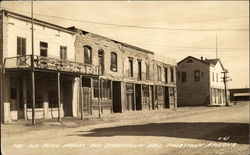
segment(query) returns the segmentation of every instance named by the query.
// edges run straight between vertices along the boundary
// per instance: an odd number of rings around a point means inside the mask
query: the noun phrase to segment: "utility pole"
[[[216,60],[218,58],[218,54],[217,43],[217,32],[216,34]]]
[[[224,84],[225,91],[224,89],[225,93],[225,98],[226,106],[229,106],[227,94],[227,83],[229,80],[228,81],[229,76],[228,78],[227,75],[228,71],[227,70],[220,73],[223,73],[223,77],[222,77]]]
[[[34,27],[33,29],[34,25],[33,10],[33,0],[31,2],[31,48],[32,52],[31,61],[31,74],[32,78],[31,76],[32,80],[32,125],[35,125],[35,78],[34,63]]]

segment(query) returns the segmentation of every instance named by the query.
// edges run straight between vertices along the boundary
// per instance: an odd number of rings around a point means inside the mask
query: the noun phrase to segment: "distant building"
[[[235,101],[250,101],[250,88],[242,88],[238,89],[229,89],[230,95],[230,101],[234,102]]]
[[[203,59],[202,56],[200,60],[191,56],[188,56],[177,64],[177,83],[178,101],[177,106],[187,106],[210,105],[225,105],[225,87],[223,81],[224,76],[222,72],[226,71],[220,59]]]

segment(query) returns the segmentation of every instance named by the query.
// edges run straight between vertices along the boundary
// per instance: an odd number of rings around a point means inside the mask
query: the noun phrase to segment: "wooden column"
[[[23,97],[24,111],[24,119],[27,119],[27,87],[26,80],[27,79],[23,78],[23,88],[22,89],[23,93]]]
[[[58,95],[58,122],[61,122],[61,94],[60,90],[61,92],[60,79],[60,74],[58,71],[57,76],[57,85],[58,89],[57,87]]]
[[[31,75],[32,76],[31,78],[32,80],[31,79],[32,85],[32,124],[35,125],[35,72],[36,71],[32,70]]]
[[[101,109],[100,96],[100,78],[98,75],[98,116],[100,119],[101,115]]]
[[[152,95],[151,90],[151,85],[148,86],[149,98],[149,103],[148,107],[149,105],[149,110],[151,110],[151,104],[150,104],[152,100],[152,98],[151,93]]]
[[[155,111],[156,105],[155,103],[156,99],[156,94],[155,96],[156,92],[155,89],[156,91],[155,86],[154,84],[153,89],[153,108]]]
[[[142,90],[143,92],[142,87],[142,83],[140,86],[140,90],[141,104],[141,109],[142,111],[144,107],[143,104],[144,106],[143,101],[143,94]]]
[[[113,84],[111,80],[110,81],[110,91],[111,95],[110,93],[111,99],[111,113],[113,113]]]
[[[92,96],[92,89],[93,91],[92,86],[92,78],[90,78],[90,109],[91,107],[90,112],[91,116],[93,112]]]
[[[79,95],[80,101],[79,99],[80,103],[80,107],[81,115],[81,120],[83,120],[83,97],[82,84],[82,75],[80,75],[79,84]]]
[[[133,88],[134,100],[134,111],[136,111],[136,97],[135,84],[133,84]]]

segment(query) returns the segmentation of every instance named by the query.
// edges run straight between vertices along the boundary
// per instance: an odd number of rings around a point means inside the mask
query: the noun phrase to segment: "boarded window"
[[[146,69],[146,79],[149,80],[150,80],[150,68],[148,63],[145,63]]]
[[[48,43],[44,42],[40,42],[40,56],[42,56],[47,57],[48,55]]]
[[[91,64],[92,62],[92,48],[88,46],[84,46],[83,49],[84,47],[84,63],[87,64]]]
[[[60,46],[60,58],[64,60],[67,60],[67,47],[65,46]]]
[[[94,78],[92,81],[93,91],[93,96],[94,98],[98,98],[99,94],[98,93],[99,88],[98,87],[98,79]]]
[[[25,56],[26,54],[26,38],[18,37],[17,38],[17,55],[21,56]]]
[[[195,70],[194,73],[194,80],[195,82],[199,82],[200,80],[200,70]]]
[[[173,87],[169,87],[169,95],[171,96],[175,96],[174,89]]]
[[[158,80],[161,81],[161,67],[159,66],[157,66],[157,70]]]
[[[171,78],[171,82],[174,82],[174,68],[172,66],[170,69]]]
[[[186,72],[182,72],[181,75],[181,80],[182,82],[186,82],[187,80],[187,73]]]
[[[111,71],[117,71],[117,54],[115,52],[111,52],[111,66],[110,67]]]
[[[142,85],[143,96],[145,97],[149,97],[149,86],[147,85]]]
[[[129,66],[128,75],[129,77],[133,77],[133,58],[129,58]]]
[[[103,78],[102,83],[101,87],[102,85],[101,89],[102,88],[101,98],[107,99],[111,99],[111,90],[110,85],[111,87],[111,81],[109,80],[104,79]]]

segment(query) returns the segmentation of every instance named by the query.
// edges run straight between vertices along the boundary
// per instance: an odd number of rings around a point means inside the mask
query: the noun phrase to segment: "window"
[[[157,70],[158,80],[161,81],[161,67],[159,66],[157,66]]]
[[[199,82],[200,80],[200,70],[195,70],[194,73],[194,80],[195,82]]]
[[[216,80],[218,83],[218,73],[216,73]]]
[[[181,72],[181,80],[182,82],[186,82],[187,80],[187,73],[185,72]]]
[[[87,64],[91,64],[92,62],[92,48],[88,46],[84,46],[83,49],[84,47],[84,63]]]
[[[150,72],[149,64],[147,63],[145,63],[146,69],[146,79],[149,80],[150,80],[150,76],[149,72]]]
[[[128,75],[129,77],[133,77],[133,58],[129,58],[129,66]]]
[[[98,98],[99,94],[99,93],[98,90],[99,92],[98,83],[98,79],[94,78],[93,78],[92,82],[93,88],[93,98]]]
[[[56,90],[53,90],[49,92],[49,108],[58,108],[58,94]]]
[[[147,85],[142,85],[143,97],[149,97],[149,86]]]
[[[26,38],[18,37],[17,38],[17,55],[21,56],[25,56],[26,54]]]
[[[40,56],[42,56],[47,57],[48,55],[48,43],[44,42],[40,42]]]
[[[214,81],[214,72],[212,72],[212,81]]]
[[[101,82],[102,80],[101,84],[101,88],[102,92],[101,90],[102,94],[101,92],[101,98],[107,99],[111,99],[111,91],[110,87],[111,85],[111,81],[110,80],[102,79]]]
[[[138,60],[138,80],[142,80],[142,65],[141,60]]]
[[[104,51],[103,50],[99,50],[98,53],[99,69],[101,71],[99,72],[101,75],[104,74]]]
[[[173,87],[169,87],[169,95],[171,96],[175,96],[174,89]]]
[[[17,89],[15,88],[11,88],[10,91],[10,98],[14,100],[15,99],[17,99]]]
[[[115,52],[111,52],[111,66],[110,67],[111,71],[117,71],[117,54]]]
[[[165,67],[164,69],[165,71],[165,83],[168,83],[168,68]]]
[[[180,72],[178,70],[177,75],[178,81],[180,81]]]
[[[67,60],[67,47],[65,46],[60,46],[60,58],[63,60]]]
[[[171,74],[171,82],[174,82],[174,68],[172,67],[170,68]]]

